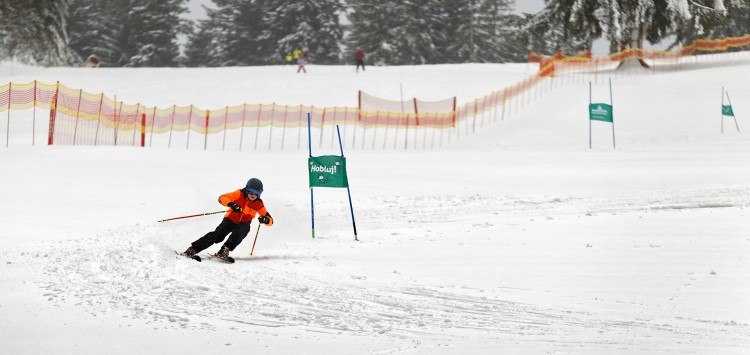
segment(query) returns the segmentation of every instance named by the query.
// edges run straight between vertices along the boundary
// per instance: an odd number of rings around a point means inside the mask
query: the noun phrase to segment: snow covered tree
[[[450,35],[446,51],[452,55],[448,62],[459,63],[471,62],[475,63],[492,62],[504,62],[513,57],[512,52],[518,50],[511,45],[513,38],[507,26],[510,22],[508,13],[511,9],[511,1],[505,0],[454,0],[447,3],[449,12]]]
[[[187,53],[189,63],[204,63],[201,65],[262,65],[283,63],[283,55],[295,49],[309,48],[308,56],[316,63],[325,64],[339,63],[339,45],[343,36],[343,30],[339,21],[340,3],[336,0],[288,2],[283,0],[214,0],[217,9],[208,10],[208,20],[201,21],[199,30],[190,38]],[[200,40],[205,43],[211,43],[213,47],[206,52],[200,52],[201,45],[195,42]],[[200,60],[194,57],[209,55]]]
[[[212,67],[219,66],[222,55],[217,42],[219,35],[214,32],[215,28],[206,19],[199,22],[198,28],[189,34],[188,41],[185,47],[185,60],[184,65],[191,67]]]
[[[712,31],[708,35],[709,38],[719,38],[743,36],[750,33],[750,7],[745,7],[729,9],[728,8],[726,25]]]
[[[673,46],[692,43],[697,39],[703,38],[708,39],[720,38],[733,35],[744,35],[748,33],[747,30],[748,22],[741,22],[743,11],[746,15],[748,7],[747,1],[737,0],[683,0],[679,5],[682,9],[687,9],[691,15],[684,22],[670,28],[672,34],[676,37]],[[731,29],[739,27],[745,27],[745,31],[735,32]]]
[[[350,10],[348,17],[351,23],[349,36],[347,38],[347,46],[352,54],[355,48],[362,48],[367,55],[368,61],[374,65],[387,65],[416,64],[406,61],[402,52],[408,45],[409,39],[416,34],[405,31],[405,23],[409,22],[404,2],[391,3],[387,0],[347,0]],[[421,34],[430,33],[427,31]]]
[[[234,22],[237,17],[236,5],[234,0],[213,0],[218,8],[206,8],[207,18],[198,21],[198,27],[190,33],[185,49],[186,65],[191,66],[205,66],[214,67],[218,66],[246,64],[247,58],[238,58],[242,60],[239,64],[234,58],[228,59],[227,48],[231,36],[233,41],[242,40],[242,36],[238,35],[239,31],[235,30]],[[261,13],[261,9],[257,7],[257,13]],[[248,2],[247,5],[255,4],[253,2]]]
[[[6,57],[15,58],[22,61],[46,65],[60,65],[67,64],[73,61],[75,56],[68,50],[68,37],[66,31],[66,24],[69,0],[5,0],[0,3],[0,40],[2,44],[2,55]]]
[[[482,62],[500,62],[507,61],[511,58],[520,58],[525,54],[511,51],[517,51],[516,40],[512,34],[510,10],[511,0],[409,0],[396,2],[388,0],[347,0],[350,10],[348,17],[351,22],[350,31],[346,41],[348,51],[353,53],[353,48],[362,47],[368,54],[369,61],[374,64],[404,65],[411,64]]]
[[[71,20],[67,28],[71,38],[71,49],[83,58],[92,54],[98,56],[104,66],[149,66],[154,67],[175,66],[179,57],[178,34],[188,31],[186,20],[180,19],[180,14],[186,11],[185,4],[188,0],[163,0],[159,1],[137,0],[72,0],[70,14]]]
[[[670,34],[677,34],[680,42],[686,41],[690,34],[702,35],[724,23],[726,18],[725,3],[731,8],[743,7],[742,0],[547,0],[545,8],[531,20],[527,28],[534,33],[543,34],[561,27],[564,33],[572,39],[589,42],[603,35],[610,41],[610,52],[616,52],[627,48],[636,47],[642,48],[646,40],[654,44]],[[703,20],[696,20],[707,9],[713,12]],[[713,7],[700,5],[699,1],[713,1]]]
[[[114,42],[115,29],[112,25],[115,21],[107,6],[106,1],[102,0],[72,0],[70,4],[69,17],[67,24],[67,30],[70,39],[69,44],[71,50],[76,53],[78,62],[81,62],[91,55],[98,57],[103,66],[111,65],[119,58],[119,54],[115,57],[115,50],[112,46]]]
[[[220,10],[216,13],[225,24],[218,24],[218,28],[223,29],[223,36],[218,37],[221,42],[220,47],[224,50],[223,65],[258,65],[267,64],[268,53],[264,47],[261,35],[267,0],[240,1],[236,0],[215,1]]]
[[[263,29],[259,36],[263,44],[261,48],[265,53],[268,64],[282,63],[283,55],[295,49],[308,48],[307,60],[319,64],[338,64],[341,58],[339,44],[343,37],[343,29],[339,20],[339,14],[343,9],[341,3],[337,0],[301,0],[291,2],[287,0],[267,0],[262,24]]]
[[[179,55],[179,47],[177,43],[178,34],[187,32],[186,22],[180,18],[180,14],[187,11],[185,6],[186,0],[162,0],[158,1],[146,0],[129,0],[129,6],[121,35],[128,34],[127,38],[121,36],[124,57],[120,61],[121,65],[138,67],[147,66],[152,67],[175,66]]]

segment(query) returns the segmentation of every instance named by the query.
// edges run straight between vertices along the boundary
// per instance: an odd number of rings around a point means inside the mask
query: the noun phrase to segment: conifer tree
[[[162,0],[158,1],[146,0],[130,0],[123,33],[128,33],[128,38],[120,37],[124,42],[124,57],[121,63],[126,66],[146,66],[153,67],[176,66],[179,54],[179,47],[177,43],[177,35],[187,31],[185,21],[179,17],[181,13],[186,11],[185,4],[187,0]]]
[[[319,64],[338,64],[341,58],[339,44],[343,37],[343,29],[339,20],[339,13],[343,10],[339,0],[303,0],[290,2],[286,0],[267,0],[260,36],[262,43],[261,49],[266,57],[268,65],[282,63],[284,54],[294,49],[309,48],[306,60]]]
[[[72,0],[70,13],[71,19],[67,28],[71,38],[71,48],[81,59],[95,54],[105,66],[148,66],[153,67],[174,66],[178,64],[179,50],[177,36],[188,31],[187,21],[179,17],[186,9],[185,4],[188,0],[163,0],[159,1],[137,0]]]
[[[66,24],[68,12],[68,0],[15,0],[0,2],[0,41],[2,41],[2,56],[13,58],[26,62],[48,65],[62,65],[74,61],[75,56],[68,48],[68,38],[66,30]]]
[[[112,66],[119,55],[115,57],[114,40],[115,29],[112,25],[114,19],[111,12],[107,10],[107,3],[103,0],[72,0],[70,6],[69,19],[67,23],[67,29],[70,39],[69,47],[76,55],[79,63],[92,55],[96,56],[100,61],[101,65],[106,66]]]
[[[614,52],[633,47],[643,47],[646,40],[652,43],[658,42],[670,34],[677,34],[677,43],[690,42],[697,37],[702,37],[723,26],[727,19],[727,11],[744,7],[742,0],[563,0],[548,0],[543,10],[532,18],[526,28],[536,34],[544,36],[559,28],[571,39],[589,42],[603,35],[610,43],[610,51]]]
[[[346,40],[348,51],[353,53],[353,48],[362,47],[367,53],[371,63],[395,65],[445,63],[484,62],[503,62],[513,58],[520,58],[526,53],[518,53],[520,42],[514,36],[511,23],[514,18],[509,15],[511,1],[507,0],[410,0],[396,2],[385,0],[366,1],[360,0],[347,0],[350,8],[349,19],[351,21],[350,32]]]
[[[221,64],[219,60],[222,56],[219,44],[217,42],[218,35],[214,31],[216,28],[207,20],[203,20],[199,22],[198,28],[193,31],[189,34],[188,41],[185,48],[185,60],[184,65],[191,67],[215,67]]]
[[[447,47],[452,56],[448,62],[459,63],[470,62],[474,63],[503,62],[507,61],[506,57],[510,54],[505,51],[514,48],[510,44],[513,40],[512,36],[507,30],[508,20],[507,14],[510,10],[510,2],[506,0],[459,0],[451,2],[453,6],[448,7],[448,13],[452,15],[448,23],[453,24],[453,30]]]

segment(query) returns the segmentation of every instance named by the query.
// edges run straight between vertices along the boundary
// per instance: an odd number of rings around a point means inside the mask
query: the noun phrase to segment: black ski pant
[[[365,65],[363,60],[356,60],[356,70],[358,71],[360,66],[361,66],[363,71],[365,70]]]
[[[242,241],[246,237],[250,230],[251,222],[244,222],[236,224],[228,218],[225,217],[215,230],[206,234],[202,237],[192,243],[193,248],[198,252],[204,250],[214,244],[221,243],[231,232],[231,235],[224,244],[231,251],[235,249]]]

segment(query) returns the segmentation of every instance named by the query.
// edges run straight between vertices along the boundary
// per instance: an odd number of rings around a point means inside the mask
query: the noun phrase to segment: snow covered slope
[[[594,121],[594,149],[588,150],[588,75],[576,85],[563,85],[526,108],[438,150],[347,151],[353,202],[360,242],[354,242],[345,190],[316,188],[316,239],[311,239],[305,152],[230,152],[102,147],[13,146],[0,150],[0,285],[0,342],[8,353],[132,354],[143,353],[176,354],[206,352],[300,354],[360,353],[397,354],[538,353],[637,354],[652,353],[739,354],[750,348],[750,140],[744,131],[750,110],[749,57],[738,55],[685,63],[681,71],[606,73],[595,79],[594,101],[609,102],[605,77],[613,78],[617,150],[611,149],[611,126]],[[209,108],[244,102],[274,101],[288,104],[355,105],[357,88],[398,98],[400,81],[411,96],[437,99],[455,94],[472,99],[519,80],[529,68],[516,64],[368,68],[367,76],[351,73],[352,67],[311,67],[308,76],[291,75],[292,68],[152,69],[110,69],[106,70],[17,68],[10,81],[59,81],[91,91],[117,91],[118,96],[158,105],[191,103]],[[174,255],[220,223],[219,215],[156,223],[160,219],[223,209],[216,201],[218,195],[240,187],[253,175],[265,183],[264,199],[276,225],[261,228],[253,256],[248,256],[258,225],[233,253],[237,263],[196,262]],[[727,120],[724,135],[719,132],[719,95],[722,84],[729,89],[741,132]]]

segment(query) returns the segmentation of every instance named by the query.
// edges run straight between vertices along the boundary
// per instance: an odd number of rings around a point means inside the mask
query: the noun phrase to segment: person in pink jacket
[[[308,51],[308,47],[305,47],[300,54],[300,56],[298,59],[298,68],[297,72],[298,74],[301,70],[302,71],[307,74],[305,67],[306,62],[306,58],[305,57]]]

